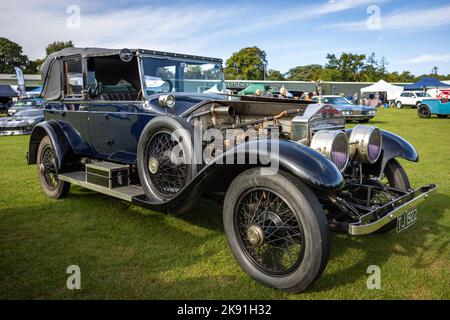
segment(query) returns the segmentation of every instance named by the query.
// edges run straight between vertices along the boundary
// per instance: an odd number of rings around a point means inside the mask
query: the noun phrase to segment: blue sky
[[[225,59],[242,47],[257,45],[268,53],[269,68],[285,71],[294,66],[316,63],[323,64],[327,53],[339,54],[344,51],[369,54],[374,51],[378,58],[387,57],[389,71],[409,70],[415,74],[430,73],[432,66],[439,66],[439,73],[450,74],[450,45],[448,39],[450,28],[450,1],[350,0],[302,1],[221,1],[217,0],[203,1],[123,1],[72,0],[55,2],[50,0],[21,0],[0,3],[0,35],[20,43],[31,58],[43,57],[46,44],[55,40],[73,40],[77,46],[100,46],[120,48],[125,47],[138,47],[220,57]],[[72,24],[79,17],[71,5],[75,5],[80,14],[79,24]]]

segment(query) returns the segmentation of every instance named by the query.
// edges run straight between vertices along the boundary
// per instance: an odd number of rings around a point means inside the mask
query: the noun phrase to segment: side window
[[[65,86],[65,95],[69,97],[78,97],[82,95],[83,86],[83,82],[82,65],[81,59],[72,59],[64,62]]]
[[[401,93],[401,97],[407,97],[408,95],[408,93]]]

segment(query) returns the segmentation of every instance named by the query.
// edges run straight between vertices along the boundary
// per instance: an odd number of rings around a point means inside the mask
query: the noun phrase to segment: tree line
[[[391,82],[414,82],[423,77],[430,76],[443,80],[450,80],[450,74],[442,75],[438,73],[438,69],[435,65],[428,74],[417,76],[408,71],[398,72],[387,72],[388,63],[385,56],[378,60],[374,52],[368,56],[364,54],[343,53],[339,56],[332,54],[326,54],[326,65],[315,64],[296,66],[283,73],[277,70],[267,69],[268,62],[266,52],[255,46],[241,49],[230,56],[226,61],[224,68],[225,78],[229,80],[265,80],[282,81],[286,80],[295,81],[311,81],[320,79],[326,81],[376,82],[381,79]],[[74,47],[74,43],[70,41],[56,41],[48,44],[45,50],[45,55],[42,59],[30,60],[20,45],[4,37],[0,37],[0,73],[14,73],[14,66],[21,67],[25,74],[38,74],[40,66],[47,56],[52,53],[68,47]]]
[[[414,82],[423,77],[429,76],[437,78],[441,80],[450,80],[450,74],[446,75],[438,74],[438,69],[435,65],[428,74],[417,76],[408,71],[398,72],[388,72],[387,67],[388,63],[385,56],[378,60],[374,52],[370,55],[349,53],[344,52],[339,56],[332,54],[326,54],[326,65],[314,64],[297,66],[290,69],[285,74],[277,70],[267,69],[268,62],[266,52],[257,47],[248,47],[236,52],[226,61],[225,68],[225,75],[226,79],[235,80],[264,80],[281,81],[285,80],[296,81],[310,81],[314,80],[333,81],[356,82],[375,82],[383,79],[389,82]]]

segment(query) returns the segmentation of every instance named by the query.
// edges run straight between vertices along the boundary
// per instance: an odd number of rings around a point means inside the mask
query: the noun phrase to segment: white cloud
[[[232,53],[235,38],[243,39],[250,34],[259,34],[273,27],[326,15],[373,3],[375,0],[337,0],[324,2],[320,4],[308,5],[286,8],[279,6],[279,10],[271,11],[257,4],[217,5],[205,3],[180,2],[162,5],[128,5],[120,1],[120,9],[113,2],[104,10],[106,2],[98,2],[90,0],[66,1],[55,2],[48,0],[35,1],[24,0],[19,3],[11,1],[1,1],[0,8],[2,15],[0,22],[1,35],[21,44],[25,53],[33,59],[44,57],[44,49],[47,44],[56,40],[71,40],[78,46],[92,46],[120,48],[124,47],[135,48],[139,47],[196,54],[223,56]],[[73,4],[79,5],[81,10],[81,29],[67,29],[67,21],[70,15],[66,13],[67,7]]]
[[[450,62],[450,54],[425,54],[405,60],[399,61],[401,63],[414,64],[429,63],[446,62]]]
[[[434,28],[450,24],[450,5],[442,6],[438,8],[429,8],[410,10],[404,10],[386,15],[381,12],[381,30],[395,30],[408,31],[426,28]],[[337,23],[328,25],[323,27],[325,29],[330,29],[342,31],[363,31],[367,30],[366,20],[360,20],[360,21]]]

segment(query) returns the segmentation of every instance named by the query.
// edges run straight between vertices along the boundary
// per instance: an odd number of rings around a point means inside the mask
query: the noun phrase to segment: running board
[[[76,185],[117,198],[130,202],[132,202],[134,197],[138,197],[145,196],[145,193],[142,187],[134,185],[131,185],[113,188],[104,187],[93,183],[86,182],[86,172],[80,171],[66,173],[57,175],[59,179],[70,183]]]

